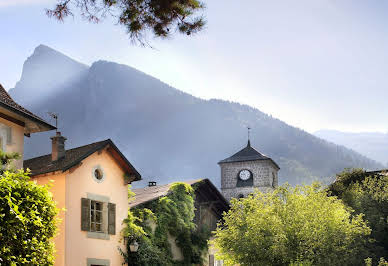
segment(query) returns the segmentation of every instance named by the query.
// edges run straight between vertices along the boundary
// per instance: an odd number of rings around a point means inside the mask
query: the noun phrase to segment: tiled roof
[[[369,174],[381,176],[388,176],[388,169],[381,169],[383,170],[371,171],[367,171],[366,174]]]
[[[173,183],[169,184],[161,185],[145,187],[143,188],[132,189],[132,192],[136,193],[135,194],[134,198],[129,204],[129,208],[134,207],[154,200],[167,195],[170,188]],[[197,180],[185,181],[183,182],[192,185],[198,183],[202,181],[202,179]]]
[[[269,160],[271,161],[280,169],[278,165],[270,158],[262,154],[253,148],[251,147],[250,142],[249,140],[247,146],[238,152],[231,156],[225,159],[220,161],[219,164],[223,163],[238,162],[250,161],[261,160]]]
[[[55,171],[65,171],[75,166],[83,160],[89,156],[97,151],[102,149],[109,145],[120,155],[125,162],[131,169],[136,178],[135,180],[140,180],[141,178],[140,174],[136,170],[129,162],[113,143],[110,139],[97,142],[83,146],[67,150],[66,149],[65,157],[60,159],[56,161],[52,161],[51,153],[43,156],[42,156],[29,159],[24,161],[24,167],[25,169],[29,168],[31,171],[31,175],[34,176],[41,174],[54,172]]]
[[[15,102],[1,84],[0,85],[0,104],[4,107],[13,111],[19,114],[36,122],[38,122],[49,128],[51,130],[56,128],[52,126],[42,119],[26,109]]]

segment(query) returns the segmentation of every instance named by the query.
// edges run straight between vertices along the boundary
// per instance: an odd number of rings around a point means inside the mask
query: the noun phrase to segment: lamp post
[[[133,253],[138,251],[139,245],[135,239],[130,245],[130,251],[133,252]]]

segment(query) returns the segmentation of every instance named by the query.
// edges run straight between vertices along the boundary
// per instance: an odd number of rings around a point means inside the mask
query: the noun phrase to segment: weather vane
[[[52,112],[48,112],[49,116],[51,116],[54,120],[55,118],[55,124],[56,130],[58,133],[58,114]]]
[[[250,132],[251,128],[249,126],[247,127],[248,133],[248,141],[250,141]]]

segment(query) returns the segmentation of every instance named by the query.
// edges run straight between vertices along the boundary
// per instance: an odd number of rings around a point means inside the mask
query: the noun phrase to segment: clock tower
[[[270,158],[262,154],[253,148],[248,140],[247,146],[233,155],[219,162],[221,170],[221,190],[223,195],[229,202],[231,198],[238,198],[245,197],[256,189],[265,192],[278,186],[278,172],[280,169],[278,165]]]

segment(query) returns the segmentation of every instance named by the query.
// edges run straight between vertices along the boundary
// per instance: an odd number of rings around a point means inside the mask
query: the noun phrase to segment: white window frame
[[[87,237],[90,238],[109,240],[110,239],[110,235],[108,233],[108,203],[110,202],[110,198],[106,196],[99,195],[90,193],[87,193],[87,198],[91,200],[91,205],[93,203],[92,202],[97,202],[102,203],[102,221],[101,228],[102,226],[102,231],[92,231],[92,215],[90,218],[90,231],[87,232]],[[91,206],[90,205],[90,212],[91,216],[92,214]]]

